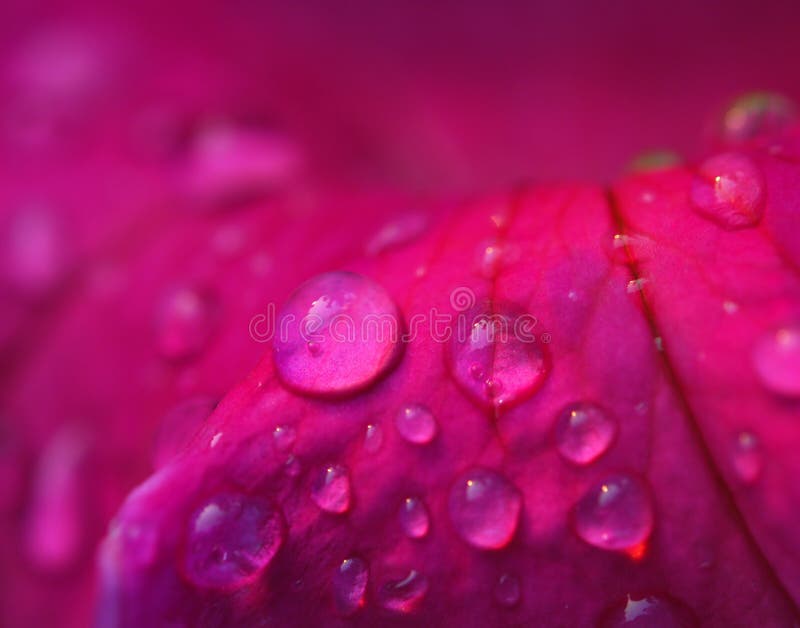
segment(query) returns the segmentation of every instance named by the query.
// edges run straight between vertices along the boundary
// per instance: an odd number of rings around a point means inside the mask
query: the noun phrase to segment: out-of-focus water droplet
[[[599,548],[609,550],[627,550],[645,542],[652,531],[654,522],[652,499],[648,488],[642,481],[626,475],[616,474],[609,477],[591,487],[575,506],[575,528],[578,536],[588,543]]]
[[[432,441],[436,435],[438,430],[438,425],[431,411],[426,407],[419,404],[411,404],[402,408],[397,414],[395,418],[395,423],[398,431],[403,438],[410,443],[419,444],[426,444]]]
[[[406,536],[410,538],[422,538],[426,536],[429,530],[430,524],[430,520],[428,511],[422,500],[416,497],[407,497],[402,502],[399,513],[399,519],[401,527]]]
[[[209,443],[209,447],[213,449],[214,448],[218,445],[223,435],[223,433],[221,432],[217,432],[211,439]]]
[[[682,603],[668,596],[655,594],[648,595],[628,595],[625,600],[612,606],[603,613],[598,622],[599,628],[697,628],[699,624],[693,612]]]
[[[628,294],[634,294],[642,291],[644,287],[649,281],[645,278],[637,278],[639,279],[630,280],[627,285],[626,289]]]
[[[727,230],[734,230],[753,227],[761,221],[764,211],[766,186],[763,175],[758,165],[751,159],[745,155],[737,153],[723,153],[708,159],[701,164],[692,180],[690,192],[690,198],[694,212]]]
[[[367,255],[377,255],[387,250],[398,247],[411,242],[422,234],[428,226],[428,219],[425,214],[414,212],[408,212],[383,226],[368,242],[366,246]]]
[[[253,581],[263,572],[284,542],[284,524],[282,514],[267,500],[258,496],[235,493],[222,493],[210,498],[198,508],[189,519],[185,564],[185,575],[196,586],[207,588],[225,588],[238,587]]]
[[[738,312],[739,308],[738,304],[734,302],[729,300],[725,300],[722,305],[723,309],[726,314],[734,314]]]
[[[158,348],[161,354],[168,359],[183,359],[195,356],[205,348],[216,328],[218,315],[217,300],[210,294],[196,287],[184,286],[170,292],[161,304],[156,320]]]
[[[499,605],[510,608],[518,604],[521,597],[521,586],[519,578],[514,575],[506,573],[500,576],[494,588],[494,598]]]
[[[349,474],[346,468],[341,465],[329,465],[318,473],[311,486],[311,497],[318,507],[325,511],[333,513],[344,513],[349,509],[351,496]]]
[[[496,408],[513,405],[535,393],[545,381],[550,369],[549,354],[545,345],[533,332],[538,322],[531,314],[521,314],[509,308],[499,308],[495,314],[480,306],[459,317],[448,346],[447,363],[450,371],[457,384],[471,399],[481,405]]]
[[[492,278],[497,275],[503,262],[504,250],[504,245],[496,243],[480,245],[478,253],[478,268],[481,275],[486,278]]]
[[[759,439],[750,432],[742,432],[737,435],[733,444],[732,459],[733,466],[737,476],[742,483],[747,485],[755,483],[759,478],[761,474],[763,466],[763,456]]]
[[[379,604],[385,609],[403,614],[413,612],[420,606],[428,592],[429,586],[428,579],[418,571],[412,569],[405,578],[398,580],[390,580],[383,584],[378,593]]]
[[[739,97],[729,106],[722,117],[721,134],[723,142],[732,146],[739,145],[758,138],[769,138],[779,134],[793,124],[797,119],[797,107],[787,98],[779,94],[767,92],[754,92]]]
[[[615,438],[617,431],[617,423],[604,409],[593,403],[583,402],[570,405],[559,414],[555,426],[555,437],[557,449],[564,459],[575,464],[583,465],[591,463],[606,452]]]
[[[652,172],[669,168],[674,167],[681,164],[683,160],[680,155],[672,151],[666,150],[653,150],[641,154],[634,158],[628,167],[629,171],[639,173]]]
[[[771,392],[789,397],[800,397],[800,325],[785,326],[762,335],[755,344],[752,356],[754,368],[761,381]]]
[[[460,537],[472,546],[482,549],[498,549],[508,545],[517,530],[522,504],[522,497],[518,489],[509,481],[497,472],[481,468],[473,468],[460,475],[450,489],[448,507],[451,520]]]
[[[369,575],[368,567],[365,561],[357,557],[351,557],[344,560],[335,571],[332,580],[333,597],[336,608],[339,613],[346,616],[354,613],[364,605]]]
[[[402,350],[399,338],[402,325],[400,311],[383,288],[368,278],[350,272],[330,272],[318,276],[301,285],[291,296],[278,315],[277,328],[281,331],[274,340],[274,359],[278,375],[287,386],[299,392],[326,396],[347,394],[366,387],[374,382],[396,364]]]
[[[154,445],[153,462],[154,469],[159,469],[176,457],[189,442],[203,423],[213,412],[218,402],[217,398],[206,396],[196,396],[184,400],[175,405],[164,417],[161,422]]]
[[[366,428],[364,442],[364,448],[370,453],[375,453],[379,451],[383,443],[383,432],[381,428],[378,424],[368,424]]]
[[[273,437],[275,446],[278,451],[285,452],[290,450],[293,446],[296,440],[296,431],[294,427],[290,425],[278,425],[273,431]]]
[[[293,455],[289,455],[284,464],[284,472],[290,477],[296,477],[300,474],[301,470],[301,465],[298,459]]]

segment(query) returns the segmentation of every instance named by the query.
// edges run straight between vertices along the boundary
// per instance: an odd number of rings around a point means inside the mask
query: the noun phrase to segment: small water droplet
[[[734,314],[738,312],[739,308],[738,304],[729,300],[723,302],[722,307],[726,314]]]
[[[284,472],[290,477],[296,477],[300,474],[301,470],[301,466],[299,460],[293,455],[289,455],[286,460],[284,464]]]
[[[657,351],[662,352],[663,352],[663,338],[659,336],[655,336],[657,337],[654,337],[654,343]]]
[[[223,434],[222,432],[219,432],[214,435],[210,441],[209,446],[211,448],[215,448],[218,444],[222,438]]]
[[[762,383],[773,393],[790,397],[800,397],[800,325],[788,325],[766,333],[756,342],[753,352],[753,362],[755,370]]]
[[[366,589],[369,577],[368,567],[365,561],[357,557],[351,557],[344,560],[335,571],[332,580],[333,596],[336,608],[339,613],[346,616],[354,613],[360,608],[364,606]]]
[[[387,250],[401,246],[409,243],[421,235],[427,227],[428,219],[425,214],[414,212],[409,212],[383,226],[367,244],[366,251],[368,255],[377,255]]]
[[[428,511],[422,500],[416,497],[407,497],[403,502],[400,509],[399,515],[400,525],[407,537],[416,539],[425,537],[429,531],[430,521]]]
[[[186,575],[191,582],[199,587],[216,588],[238,587],[253,581],[264,571],[283,543],[284,537],[284,523],[281,515],[268,500],[257,496],[234,493],[222,493],[211,498],[196,510],[189,520],[186,557],[184,566]]]
[[[153,461],[154,468],[158,469],[164,466],[182,451],[206,419],[211,415],[217,404],[218,399],[206,396],[196,396],[185,400],[177,404],[165,415],[160,424],[154,446]]]
[[[699,624],[693,612],[683,604],[668,596],[655,594],[645,595],[635,595],[629,594],[625,600],[607,609],[598,621],[598,628],[696,628]]]
[[[281,330],[274,342],[274,359],[278,375],[286,385],[300,392],[321,395],[339,395],[366,388],[395,365],[402,351],[402,345],[399,341],[401,315],[395,304],[383,288],[366,277],[347,272],[332,272],[317,276],[298,288],[283,307],[278,317],[277,329]]]
[[[518,604],[521,597],[521,586],[519,578],[514,575],[506,573],[499,578],[495,586],[494,595],[496,602],[502,606],[510,608]]]
[[[364,442],[364,448],[370,453],[375,453],[379,451],[383,443],[383,432],[381,428],[378,424],[367,424]]]
[[[694,210],[700,215],[727,230],[734,230],[752,227],[759,223],[764,213],[765,195],[765,182],[760,169],[748,156],[737,153],[723,153],[708,159],[701,164],[691,183],[690,197]]]
[[[438,430],[437,422],[429,409],[419,404],[410,404],[401,409],[395,417],[395,423],[399,433],[406,441],[416,444],[426,444],[431,442],[436,435]]]
[[[503,263],[504,253],[504,246],[497,243],[492,243],[480,246],[478,254],[478,268],[481,275],[486,278],[492,278],[497,275]]]
[[[447,354],[447,363],[452,376],[464,392],[474,401],[482,405],[495,408],[513,405],[535,393],[544,382],[549,372],[549,354],[545,344],[539,342],[533,331],[538,321],[532,315],[519,313],[509,308],[501,307],[493,314],[480,305],[459,319],[449,342]]]
[[[581,465],[589,464],[598,458],[606,452],[615,438],[617,430],[617,424],[602,408],[595,404],[585,402],[568,405],[560,414],[555,425],[555,438],[558,451],[567,461]]]
[[[666,150],[654,150],[643,153],[635,158],[631,163],[629,167],[629,171],[642,173],[656,171],[673,167],[682,163],[682,158],[677,153]]]
[[[637,278],[639,279],[630,280],[627,285],[627,293],[632,294],[637,293],[642,291],[644,287],[649,281],[645,278]]]
[[[741,482],[747,485],[755,483],[761,475],[763,464],[763,457],[759,440],[755,435],[750,432],[741,432],[736,437],[733,447],[733,464],[735,471]]]
[[[274,428],[273,435],[274,442],[277,450],[283,452],[290,451],[296,440],[296,429],[290,425],[280,425]]]
[[[797,117],[797,108],[790,100],[779,94],[767,92],[754,92],[737,98],[728,108],[723,115],[721,129],[721,135],[724,142],[730,145],[739,145],[758,138],[769,138],[779,134],[796,121]]]
[[[158,347],[161,354],[168,359],[182,359],[195,356],[205,348],[215,329],[217,320],[217,301],[208,293],[195,287],[183,286],[169,293],[162,303],[157,316],[157,333]]]
[[[591,487],[575,506],[575,528],[578,536],[588,543],[599,548],[609,550],[625,550],[636,546],[645,542],[652,531],[654,520],[653,506],[649,491],[643,482],[630,476],[618,474],[609,477]]]
[[[398,580],[391,580],[383,584],[378,593],[379,604],[385,609],[403,614],[413,612],[420,606],[428,591],[429,586],[428,579],[416,570],[411,570],[405,578]]]
[[[500,474],[487,469],[473,468],[460,475],[451,488],[448,502],[449,514],[453,524],[460,537],[472,546],[482,549],[498,549],[507,545],[513,537],[517,528],[523,500],[518,489]]]
[[[325,511],[333,513],[344,513],[350,508],[350,481],[347,469],[341,465],[329,465],[318,473],[311,487],[311,497],[318,507]]]

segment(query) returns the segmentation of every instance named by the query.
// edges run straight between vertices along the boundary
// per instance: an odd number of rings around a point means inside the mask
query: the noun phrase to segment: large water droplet
[[[160,353],[165,357],[171,359],[180,359],[192,357],[204,349],[215,329],[217,321],[217,302],[209,293],[194,287],[184,286],[171,291],[163,301],[157,315],[157,340]]]
[[[365,561],[357,557],[352,557],[344,560],[336,570],[332,580],[333,596],[337,611],[343,615],[351,615],[364,605],[367,585],[369,577],[368,567]]]
[[[211,498],[198,508],[190,518],[185,561],[185,572],[188,579],[194,584],[201,587],[218,588],[239,587],[256,579],[268,565],[283,543],[284,537],[284,523],[281,515],[268,500],[257,496],[234,493],[222,493]]]
[[[406,441],[417,444],[428,444],[436,435],[438,428],[435,418],[429,409],[424,406],[417,404],[412,404],[406,406],[399,411],[395,418],[395,423],[399,433]]]
[[[497,408],[512,405],[530,396],[542,385],[549,371],[549,357],[545,346],[533,332],[537,324],[537,319],[529,314],[521,314],[509,308],[501,308],[493,314],[485,308],[479,307],[457,317],[457,323],[448,346],[448,365],[455,380],[465,393],[481,405]]]
[[[197,396],[185,400],[177,404],[165,415],[160,424],[154,447],[153,462],[154,468],[159,469],[170,461],[185,448],[188,443],[206,419],[211,415],[217,404],[217,398],[205,396]]]
[[[505,607],[512,607],[519,603],[521,596],[521,587],[519,578],[511,574],[503,574],[498,580],[494,589],[494,597],[498,604]]]
[[[518,525],[522,502],[520,491],[504,477],[493,471],[480,468],[473,468],[460,475],[450,490],[448,503],[450,517],[456,530],[463,540],[479,549],[498,549],[508,545],[515,533]]]
[[[430,525],[430,520],[427,508],[420,498],[414,497],[408,497],[404,499],[399,512],[399,519],[401,527],[408,538],[422,538],[427,535]]]
[[[729,145],[738,145],[757,138],[768,138],[779,134],[796,121],[797,117],[797,108],[790,100],[779,94],[764,92],[755,92],[740,97],[731,104],[723,115],[721,132],[722,140]]]
[[[402,324],[399,310],[383,288],[368,278],[350,272],[333,272],[320,275],[301,285],[289,299],[279,314],[277,332],[274,344],[274,359],[279,376],[285,384],[300,392],[322,395],[341,395],[364,388],[386,373],[396,362],[402,350],[399,337]],[[315,343],[315,353],[309,352],[309,343]]]
[[[753,351],[753,363],[757,374],[765,386],[772,392],[790,397],[800,397],[800,325],[789,325],[767,333],[757,341]]]
[[[392,580],[385,583],[380,589],[378,595],[379,604],[385,609],[400,613],[410,613],[416,610],[422,602],[427,593],[429,586],[428,579],[416,570],[411,570],[406,577],[400,580]]]
[[[764,213],[765,195],[765,182],[760,169],[748,156],[737,153],[724,153],[708,159],[701,164],[691,183],[690,197],[694,210],[700,215],[727,230],[734,230],[752,227],[759,223]]]
[[[428,221],[427,216],[421,213],[409,212],[384,225],[367,244],[366,251],[368,255],[377,255],[387,250],[407,244],[421,235],[427,227]]]
[[[350,481],[347,469],[340,465],[329,465],[318,473],[312,484],[311,491],[312,499],[322,510],[333,513],[344,513],[350,508]]]
[[[626,550],[645,542],[652,531],[654,520],[653,506],[649,491],[643,482],[630,476],[618,474],[609,477],[590,488],[577,504],[575,508],[575,528],[578,535],[586,542],[599,548],[609,550]]]
[[[699,625],[693,612],[683,604],[667,596],[650,594],[652,595],[628,595],[626,600],[609,608],[601,617],[598,622],[599,628],[694,628]]]
[[[570,405],[561,412],[556,422],[555,429],[555,438],[559,453],[567,460],[576,464],[583,465],[591,463],[607,451],[615,437],[617,429],[616,422],[600,407],[593,403],[584,402]]]
[[[734,469],[741,482],[745,484],[751,484],[757,481],[761,474],[763,465],[763,456],[759,439],[753,434],[749,432],[742,432],[737,435],[733,445],[732,460]]]

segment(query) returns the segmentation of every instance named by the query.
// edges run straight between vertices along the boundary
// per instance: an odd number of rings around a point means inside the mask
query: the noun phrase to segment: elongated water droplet
[[[591,487],[575,506],[575,528],[578,536],[588,543],[602,549],[611,550],[627,550],[645,542],[652,531],[654,520],[652,501],[649,491],[643,482],[630,476],[618,474],[609,477]]]
[[[616,423],[605,410],[593,403],[583,402],[570,405],[563,410],[556,421],[555,430],[555,437],[558,451],[567,461],[581,465],[589,464],[606,452],[615,438],[617,427]]]
[[[203,423],[212,413],[218,402],[216,398],[205,396],[197,396],[185,400],[177,404],[165,415],[160,424],[154,447],[153,462],[154,468],[160,469],[182,451]]]
[[[699,624],[693,612],[683,604],[672,598],[664,595],[651,594],[649,595],[628,595],[624,601],[611,607],[603,613],[598,622],[599,628],[696,628]]]
[[[417,404],[412,404],[406,406],[399,411],[395,418],[395,423],[399,433],[406,441],[416,444],[428,444],[436,435],[438,428],[435,418],[429,409],[424,406]]]
[[[534,333],[538,320],[530,314],[521,314],[510,308],[501,307],[494,314],[483,307],[478,307],[463,315],[459,314],[456,327],[448,345],[448,366],[456,382],[472,400],[482,405],[495,408],[512,405],[527,398],[539,389],[549,373],[549,354],[546,347]]]
[[[733,463],[734,469],[741,482],[745,484],[752,484],[757,481],[761,474],[763,463],[763,457],[759,440],[755,435],[750,432],[741,432],[736,437],[733,447]]]
[[[765,386],[774,393],[790,397],[800,397],[800,325],[788,325],[779,329],[764,334],[756,343],[753,353],[753,363],[757,374]]]
[[[450,489],[448,505],[450,517],[455,528],[461,538],[472,546],[482,549],[498,549],[508,545],[517,530],[522,503],[522,498],[518,489],[500,474],[487,469],[473,468],[460,475]]]
[[[429,586],[428,579],[416,570],[412,570],[403,579],[387,581],[380,589],[378,595],[379,604],[385,609],[403,614],[413,612],[420,606],[428,591]]]
[[[363,276],[346,272],[332,272],[317,276],[299,287],[280,311],[274,349],[274,359],[278,375],[286,385],[299,392],[321,395],[342,395],[367,387],[388,371],[397,361],[402,350],[400,341],[401,315],[395,304],[382,287]],[[309,351],[309,343],[315,343],[315,353]]]
[[[383,443],[383,433],[379,424],[368,424],[366,428],[364,443],[364,448],[370,453],[375,453],[379,451]]]
[[[690,197],[694,210],[700,215],[727,230],[734,230],[752,227],[759,223],[764,213],[765,195],[765,182],[760,169],[748,156],[737,153],[724,153],[708,159],[701,164],[691,183]]]
[[[722,119],[721,132],[722,140],[732,146],[742,144],[757,138],[768,138],[779,134],[795,122],[797,118],[797,109],[791,101],[782,95],[768,92],[754,92],[740,97],[733,102],[725,112]]]
[[[196,510],[189,520],[185,565],[185,574],[192,583],[200,587],[217,588],[239,587],[256,579],[264,570],[282,545],[284,538],[284,523],[280,512],[267,500],[258,496],[235,493],[222,493],[211,498]]]
[[[290,450],[294,445],[296,438],[296,429],[290,425],[279,425],[273,431],[273,437],[275,446],[278,451],[285,452]]]
[[[290,477],[297,477],[300,473],[302,469],[299,460],[293,455],[289,455],[284,463],[284,472]]]
[[[521,587],[519,578],[511,574],[503,574],[498,580],[495,586],[494,593],[494,598],[499,605],[506,607],[513,607],[519,603],[521,596]]]
[[[421,213],[409,212],[384,225],[367,244],[366,251],[368,255],[377,255],[387,250],[401,246],[414,240],[424,232],[428,224],[428,217]]]
[[[351,615],[365,604],[365,595],[369,577],[368,567],[365,561],[357,557],[352,557],[344,560],[335,571],[332,581],[334,603],[339,613],[346,616]]]
[[[181,359],[195,356],[204,349],[216,328],[217,318],[217,301],[211,294],[195,287],[183,286],[173,291],[165,298],[157,315],[157,340],[160,353],[165,357],[171,359]]]
[[[350,481],[347,469],[341,465],[330,465],[319,472],[312,483],[311,494],[312,499],[322,510],[333,513],[344,513],[350,508]]]
[[[422,500],[416,497],[407,497],[402,503],[399,514],[400,525],[406,535],[410,538],[422,538],[428,534],[430,523],[428,511]]]

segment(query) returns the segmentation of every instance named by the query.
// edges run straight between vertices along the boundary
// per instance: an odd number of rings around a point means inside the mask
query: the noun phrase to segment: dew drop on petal
[[[379,604],[385,609],[403,614],[414,612],[420,605],[428,592],[429,584],[428,579],[416,570],[411,570],[403,579],[387,581],[379,590],[378,595]]]
[[[747,485],[752,484],[757,481],[761,474],[763,465],[763,457],[759,440],[755,435],[750,432],[742,432],[737,435],[733,444],[732,459],[733,466],[737,476],[742,483]]]
[[[357,557],[351,557],[344,560],[335,571],[332,580],[333,597],[336,608],[339,613],[346,616],[354,613],[365,604],[365,595],[369,577],[368,567],[365,561]]]
[[[170,292],[163,301],[157,315],[156,323],[158,348],[161,354],[167,359],[181,359],[195,356],[204,349],[216,328],[217,318],[217,302],[211,295],[195,287],[183,286]]]
[[[521,585],[518,577],[514,575],[506,573],[499,577],[494,589],[494,598],[499,605],[506,607],[513,607],[519,603],[521,596]]]
[[[545,380],[549,372],[549,354],[546,347],[533,332],[538,322],[532,315],[519,313],[507,307],[493,313],[479,306],[459,318],[465,324],[457,323],[449,342],[447,350],[447,365],[454,379],[461,389],[474,401],[482,405],[495,408],[509,406],[525,399],[537,391]]]
[[[764,212],[766,182],[760,169],[748,156],[737,153],[723,153],[710,158],[702,163],[692,180],[690,192],[691,203],[695,212],[726,230],[734,230],[752,227],[759,223]]]
[[[603,613],[597,624],[599,628],[695,628],[700,625],[694,614],[687,606],[668,596],[654,594],[646,595],[629,595],[625,600],[618,604],[612,606]]]
[[[406,497],[400,507],[399,516],[400,526],[407,537],[416,539],[425,537],[429,531],[430,521],[428,510],[422,500],[416,497]]]
[[[562,410],[556,422],[555,429],[555,438],[558,451],[565,460],[576,464],[583,465],[591,463],[606,452],[616,436],[617,424],[604,409],[593,403],[583,402],[573,404]]]
[[[278,425],[273,431],[273,437],[275,446],[278,451],[285,452],[290,450],[294,444],[296,439],[296,429],[290,425]]]
[[[196,510],[190,518],[185,559],[185,575],[195,586],[211,588],[225,588],[238,587],[253,581],[263,572],[282,545],[284,538],[284,524],[282,516],[268,500],[257,496],[234,493],[221,493],[211,498]]]
[[[396,364],[402,350],[399,340],[402,324],[401,315],[396,305],[383,288],[368,278],[350,272],[330,272],[318,276],[301,285],[282,308],[277,319],[278,334],[274,343],[274,360],[279,377],[290,388],[303,393],[329,396],[350,393],[366,387],[374,382]]]
[[[350,481],[347,469],[341,465],[329,465],[318,473],[311,485],[311,497],[318,507],[325,511],[333,513],[344,513],[350,508]]]
[[[375,453],[379,451],[383,443],[383,432],[379,424],[368,424],[365,431],[364,444],[364,448],[370,453]]]
[[[522,503],[522,498],[518,489],[503,476],[491,470],[480,468],[473,468],[460,475],[450,489],[448,507],[451,520],[460,537],[472,546],[482,549],[498,549],[508,545],[517,530]]]
[[[644,543],[652,532],[654,521],[653,505],[649,490],[643,482],[630,476],[618,474],[609,477],[591,487],[579,501],[575,508],[575,528],[579,537],[591,545],[605,550],[625,550]]]
[[[765,386],[774,393],[790,397],[800,397],[800,325],[789,325],[765,334],[756,342],[753,352],[753,362],[757,375]]]
[[[284,472],[290,477],[296,477],[300,474],[301,470],[301,465],[298,459],[293,455],[289,455],[284,463]]]
[[[418,212],[408,212],[383,226],[367,243],[366,249],[367,255],[377,255],[387,250],[401,246],[409,243],[421,235],[427,227],[428,219],[426,215]]]
[[[791,101],[782,95],[768,92],[754,92],[739,97],[729,106],[723,115],[721,129],[722,140],[729,145],[738,145],[757,138],[767,138],[777,135],[783,131],[797,120],[797,109]]]
[[[433,415],[429,409],[419,404],[411,404],[402,408],[395,417],[395,423],[398,431],[403,438],[410,443],[419,444],[426,444],[432,441],[436,435],[438,430],[438,425]]]

